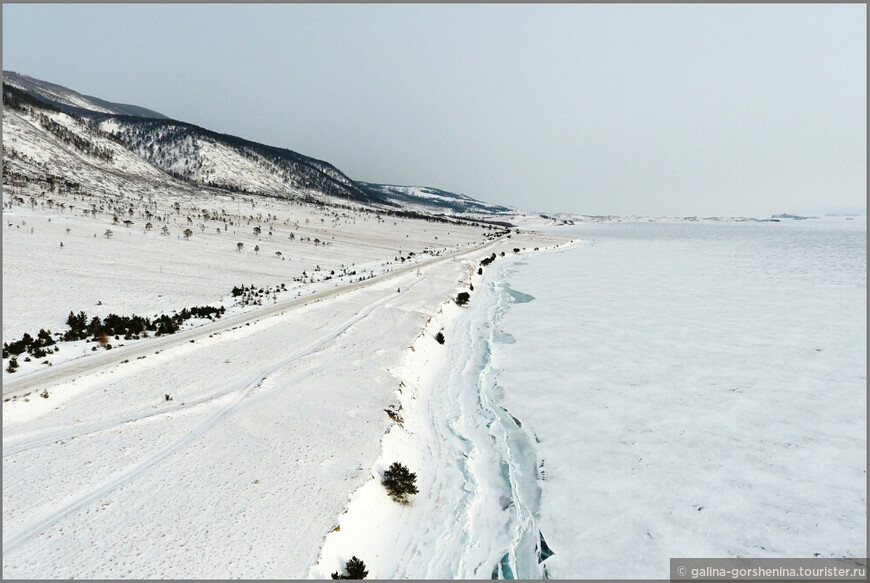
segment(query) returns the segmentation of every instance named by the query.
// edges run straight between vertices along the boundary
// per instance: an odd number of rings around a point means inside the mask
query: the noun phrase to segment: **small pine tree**
[[[346,574],[342,574],[335,572],[331,574],[331,578],[334,580],[365,579],[368,574],[363,561],[354,556],[346,562]]]
[[[407,495],[419,493],[415,484],[416,480],[416,474],[409,471],[407,467],[397,462],[393,462],[389,468],[384,473],[382,483],[394,500],[403,504],[408,504]]]
[[[445,342],[445,338],[442,332],[440,330],[436,335],[435,337],[436,341],[440,344],[444,344]]]

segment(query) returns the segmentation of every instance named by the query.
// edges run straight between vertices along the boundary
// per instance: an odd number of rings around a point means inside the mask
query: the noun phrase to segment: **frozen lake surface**
[[[492,284],[503,289],[511,303],[497,325],[492,358],[498,400],[522,425],[535,442],[541,499],[535,520],[555,554],[545,561],[549,576],[560,578],[667,578],[669,557],[769,557],[863,557],[866,551],[866,220],[834,218],[797,222],[740,224],[640,223],[578,225],[569,232],[581,241],[571,248],[500,263]],[[518,292],[535,299],[515,304]]]

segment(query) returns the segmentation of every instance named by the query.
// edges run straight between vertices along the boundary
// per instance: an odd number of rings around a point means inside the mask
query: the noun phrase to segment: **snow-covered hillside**
[[[12,72],[4,72],[4,103],[11,115],[52,115],[63,112],[67,117],[61,124],[71,122],[77,126],[81,144],[101,144],[107,139],[124,146],[142,160],[191,185],[212,187],[233,192],[306,200],[329,204],[362,204],[372,208],[431,215],[448,215],[466,220],[504,223],[517,213],[508,208],[479,202],[469,197],[429,188],[385,186],[354,181],[328,162],[312,158],[285,148],[274,147],[219,133],[181,121],[171,120],[160,114],[140,107],[114,103],[81,94],[69,89]]]
[[[4,189],[14,190],[26,184],[48,185],[52,181],[59,184],[64,181],[81,185],[97,193],[116,192],[123,181],[132,181],[171,188],[185,188],[182,184],[107,136],[93,131],[85,122],[66,113],[44,109],[20,110],[5,106],[3,114]]]
[[[97,127],[119,140],[144,159],[174,175],[197,184],[212,186],[232,191],[252,193],[291,198],[305,198],[321,200],[330,197],[368,203],[376,202],[351,180],[329,164],[311,159],[291,151],[268,147],[229,136],[221,135],[185,123],[144,119],[128,117],[97,118]]]
[[[96,166],[97,172],[120,171],[141,179],[167,181],[178,187],[178,180],[189,186],[207,186],[235,192],[317,201],[323,203],[375,203],[373,199],[350,179],[329,164],[311,159],[291,151],[265,146],[230,136],[221,135],[183,122],[116,114],[99,108],[91,110],[69,108],[43,101],[43,93],[28,93],[13,85],[4,83],[4,126],[30,123],[45,135],[16,135],[14,139],[4,139],[4,147],[10,150],[5,159],[15,166],[26,166],[26,157],[14,162],[14,151],[38,151],[50,163],[52,156],[44,143],[30,145],[46,136],[74,157],[81,157],[86,166]],[[15,170],[25,175],[49,172],[71,178],[48,167]],[[113,163],[123,148],[125,163]],[[65,100],[79,102],[74,95]]]

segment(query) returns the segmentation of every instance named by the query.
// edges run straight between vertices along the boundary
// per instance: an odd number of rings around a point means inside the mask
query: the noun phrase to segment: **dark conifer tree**
[[[364,562],[355,556],[346,562],[346,574],[340,574],[336,571],[330,575],[333,580],[364,579],[368,575],[368,571],[366,570]]]
[[[382,483],[395,501],[405,504],[407,504],[407,495],[419,493],[415,484],[416,480],[416,474],[409,471],[407,467],[397,462],[393,462],[389,468],[384,473]]]

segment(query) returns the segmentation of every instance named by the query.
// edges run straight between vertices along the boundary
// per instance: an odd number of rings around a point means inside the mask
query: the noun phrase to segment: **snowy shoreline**
[[[367,482],[350,496],[349,505],[325,540],[317,563],[309,571],[308,578],[327,578],[353,556],[364,560],[372,577],[386,579],[414,577],[435,578],[547,578],[546,567],[540,563],[552,554],[535,523],[540,494],[534,436],[501,404],[496,370],[490,364],[491,343],[508,341],[499,332],[500,320],[509,303],[532,299],[507,288],[505,277],[526,254],[500,257],[480,275],[472,269],[460,290],[473,288],[472,301],[463,309],[450,299],[441,305],[392,371],[398,381],[399,421],[383,436],[381,454]],[[419,491],[405,506],[391,500],[380,482],[384,470],[396,460],[417,474]],[[486,442],[498,438],[499,457],[488,457]],[[543,253],[574,244],[569,242],[560,246],[539,248],[535,253]],[[443,346],[434,341],[439,331],[447,338]],[[504,529],[503,535],[478,530]],[[449,403],[460,403],[459,409],[451,410]]]

